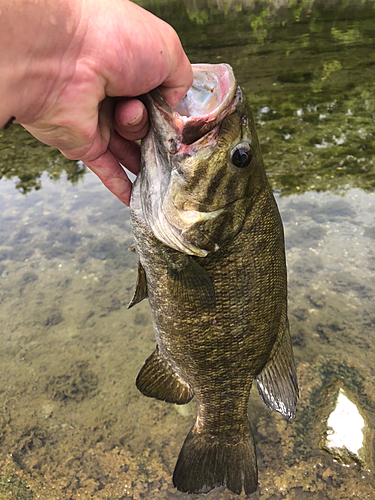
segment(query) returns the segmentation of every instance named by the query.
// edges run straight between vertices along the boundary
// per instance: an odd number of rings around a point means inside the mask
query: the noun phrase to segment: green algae
[[[10,459],[7,459],[4,463],[0,463],[0,498],[3,500],[32,500],[34,497],[32,492],[30,488],[22,477],[22,473],[15,467]]]
[[[16,188],[24,194],[28,193],[33,190],[39,190],[42,186],[41,180],[43,173],[47,173],[50,180],[59,180],[63,174],[67,177],[72,184],[76,184],[83,176],[86,171],[84,166],[74,161],[69,160],[63,156],[58,150],[42,144],[34,138],[24,129],[21,126],[13,125],[5,130],[0,130],[0,179],[14,180]]]

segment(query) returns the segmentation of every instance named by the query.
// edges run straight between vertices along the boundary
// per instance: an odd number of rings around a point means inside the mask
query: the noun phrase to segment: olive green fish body
[[[145,395],[182,405],[196,396],[198,408],[197,420],[185,441],[174,472],[174,482],[178,489],[193,493],[206,492],[216,486],[225,485],[234,493],[253,493],[257,487],[257,471],[255,447],[248,417],[248,404],[252,382],[256,379],[261,398],[270,408],[278,410],[288,419],[294,415],[297,393],[297,385],[287,319],[287,287],[283,231],[277,207],[265,175],[260,154],[258,161],[254,163],[252,175],[242,178],[243,188],[232,174],[226,177],[223,167],[216,166],[205,193],[203,188],[205,176],[199,176],[198,168],[193,172],[194,182],[184,186],[188,199],[195,185],[201,183],[200,198],[190,218],[200,218],[194,225],[181,231],[182,235],[190,231],[190,236],[182,244],[188,251],[180,251],[161,242],[146,216],[141,180],[135,184],[131,205],[133,234],[140,263],[137,287],[131,306],[148,296],[158,347],[146,362],[137,379],[137,386]],[[223,199],[236,182],[245,193],[241,199]],[[238,118],[225,117],[227,126],[234,120],[243,121],[244,106]],[[221,212],[213,201],[219,197],[224,208]],[[199,255],[201,247],[206,253],[205,257]]]

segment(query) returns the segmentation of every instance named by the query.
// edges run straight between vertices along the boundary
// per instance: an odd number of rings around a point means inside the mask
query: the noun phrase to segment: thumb
[[[117,132],[123,137],[129,140],[138,140],[143,138],[147,134],[148,128],[148,116],[147,111],[143,103],[137,99],[124,99],[117,104],[115,112],[115,127]]]

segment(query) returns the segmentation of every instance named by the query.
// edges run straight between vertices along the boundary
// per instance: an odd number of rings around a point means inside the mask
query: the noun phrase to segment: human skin
[[[141,101],[133,98],[158,87],[171,106],[175,107],[192,84],[192,70],[176,33],[169,25],[128,0],[11,0],[0,0],[0,68],[0,126],[5,125],[12,116],[15,122],[20,123],[39,140],[58,149],[68,158],[83,161],[126,206],[130,203],[131,184],[121,164],[135,174],[139,172],[140,158],[139,145],[134,141],[145,136],[148,130],[147,112]]]

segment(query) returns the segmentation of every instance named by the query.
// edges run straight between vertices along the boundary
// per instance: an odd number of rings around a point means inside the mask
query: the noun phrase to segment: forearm
[[[81,16],[77,12],[81,3],[68,0],[40,0],[36,2],[28,0],[0,0],[0,61],[0,94],[1,98],[0,117],[0,126],[4,125],[11,116],[15,116],[15,121],[22,123],[31,122],[38,118],[53,90],[54,82],[62,77],[68,81],[74,69],[74,53],[80,49],[77,39],[77,31],[81,28],[78,24]],[[64,56],[68,50],[73,52],[67,61]],[[70,41],[75,38],[74,48],[70,47]]]

